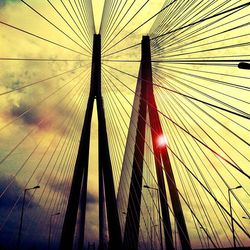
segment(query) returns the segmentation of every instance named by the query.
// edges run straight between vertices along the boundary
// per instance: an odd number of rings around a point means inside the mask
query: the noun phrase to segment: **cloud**
[[[20,196],[21,194],[21,197],[24,191],[24,187],[23,187],[11,176],[1,176],[0,179],[0,195],[3,191],[4,193],[4,194],[1,199],[1,210],[4,209],[11,209]],[[26,197],[25,202],[29,202],[31,208],[36,206],[36,205],[31,199],[31,195],[30,193],[26,193]],[[17,206],[18,209],[21,208],[22,203],[22,199],[19,199]],[[12,184],[5,192],[5,188],[9,185],[8,184],[12,182]]]
[[[13,184],[8,188],[4,194],[0,199],[0,215],[0,226],[1,230],[0,237],[0,249],[16,249],[16,244],[20,219],[20,215],[21,211],[23,194],[25,187],[21,185],[11,176],[4,175],[0,177],[0,193],[2,193],[10,182]],[[24,216],[23,218],[22,245],[23,249],[30,249],[34,246],[40,245],[41,248],[33,248],[36,249],[45,249],[43,244],[44,240],[47,236],[47,223],[36,225],[36,230],[40,232],[36,237],[28,237],[28,235],[33,235],[34,227],[33,229],[34,222],[34,218],[38,218],[40,214],[44,214],[45,210],[38,205],[32,196],[32,192],[26,192]],[[8,216],[11,210],[12,212],[8,218]],[[18,199],[16,206],[14,206]],[[5,221],[7,217],[9,220]],[[1,226],[5,223],[4,227]]]
[[[18,121],[22,123],[22,125],[26,127],[29,126],[36,126],[41,130],[49,130],[53,122],[51,118],[42,107],[34,107],[34,106],[31,99],[29,99],[29,103],[23,100],[26,99],[21,97],[21,100],[16,104],[12,104],[9,109],[10,110],[5,110],[4,117],[8,119],[9,120],[13,120],[18,119]]]
[[[23,115],[22,118],[21,118],[24,123],[28,125],[38,125],[41,119],[39,113],[34,109],[31,110]],[[20,116],[22,114],[27,110],[29,109],[29,107],[26,103],[22,103],[18,106],[14,105],[11,109],[11,116],[15,118]]]
[[[0,0],[0,8],[6,5],[7,4],[18,2],[18,0]]]
[[[70,191],[71,184],[71,180],[69,179],[61,180],[54,178],[53,177],[53,182],[48,182],[49,189],[53,190],[55,192],[62,193],[64,197],[63,202],[66,204],[68,200],[68,196]],[[87,209],[89,208],[88,205],[97,205],[98,201],[98,195],[91,190],[88,189],[87,194],[87,201],[86,199],[87,205]],[[68,187],[67,192],[66,194],[65,192],[65,187]]]

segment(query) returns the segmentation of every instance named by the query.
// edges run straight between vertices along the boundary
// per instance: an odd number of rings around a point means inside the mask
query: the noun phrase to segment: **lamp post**
[[[153,249],[153,241],[152,228],[157,226],[159,225],[152,225],[150,229],[151,239],[151,250]]]
[[[177,227],[176,222],[175,220],[174,227],[174,245],[176,250],[177,250]]]
[[[17,248],[18,249],[20,249],[21,237],[22,228],[23,220],[24,211],[25,201],[26,192],[29,190],[37,189],[41,187],[39,186],[35,186],[31,188],[25,188],[24,191],[23,199],[22,204],[21,213],[20,224],[18,233]]]
[[[51,246],[51,233],[52,223],[52,219],[55,215],[56,216],[60,214],[60,212],[56,212],[58,213],[51,214],[50,218],[49,229],[48,245],[48,249],[50,250]]]
[[[206,236],[207,242],[207,244],[206,244],[209,249],[209,239],[207,229],[206,227],[200,226],[200,230],[201,228],[204,232]]]
[[[159,193],[159,189],[153,187],[147,186],[149,185],[144,185],[144,189],[145,188],[157,191],[158,196],[157,198],[158,214],[160,234],[160,240],[161,250],[163,250],[162,234],[161,218],[160,213],[160,206]]]
[[[230,210],[231,223],[231,227],[233,238],[233,245],[235,249],[236,247],[236,242],[235,233],[233,221],[232,208],[230,193],[232,192],[232,190],[238,189],[243,187],[241,185],[233,188],[228,188],[228,195]]]
[[[244,216],[241,218],[246,219],[248,219],[249,221],[250,217],[246,217]]]

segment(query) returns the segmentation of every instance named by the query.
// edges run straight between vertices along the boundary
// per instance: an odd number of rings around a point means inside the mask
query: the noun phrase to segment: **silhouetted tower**
[[[177,189],[168,153],[166,145],[159,147],[158,142],[159,137],[163,136],[163,132],[160,121],[153,90],[152,68],[151,61],[150,40],[148,36],[144,36],[142,40],[142,52],[139,79],[141,85],[140,90],[140,101],[138,115],[137,128],[135,141],[134,158],[132,168],[132,174],[129,192],[128,206],[127,211],[124,236],[123,247],[124,250],[137,250],[138,248],[140,217],[140,212],[142,188],[143,165],[145,138],[146,116],[147,112],[148,112],[150,124],[157,179],[162,216],[162,220],[164,229],[165,243],[167,250],[174,250],[171,226],[167,200],[166,190],[162,165],[164,168],[172,205],[181,243],[182,249],[187,250],[191,249],[190,241]]]
[[[107,213],[108,230],[109,234],[109,249],[114,250],[121,249],[121,232],[117,208],[115,193],[113,176],[109,150],[104,109],[101,90],[101,35],[94,34],[92,61],[91,84],[88,102],[81,136],[78,154],[77,156],[69,198],[62,231],[60,246],[60,250],[71,250],[73,245],[76,221],[79,202],[81,200],[81,232],[78,249],[82,249],[84,240],[84,230],[86,207],[87,185],[89,152],[91,121],[92,117],[94,100],[96,99],[98,119],[98,130],[99,144],[98,148],[99,166],[99,228],[100,236],[99,249],[103,249],[104,230],[103,230]],[[105,211],[105,203],[106,205],[106,214]]]

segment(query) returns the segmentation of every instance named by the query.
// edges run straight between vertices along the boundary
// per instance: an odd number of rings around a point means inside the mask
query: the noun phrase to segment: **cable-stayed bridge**
[[[47,0],[39,1],[17,0],[0,2],[1,52],[0,56],[1,72],[0,99],[1,103],[0,130],[1,135],[0,176],[0,249],[121,249],[125,250],[148,249],[246,249],[250,246],[249,231],[250,221],[249,172],[250,111],[249,98],[250,81],[249,66],[249,1],[224,0],[214,1],[168,1],[108,0],[103,2],[86,0]]]

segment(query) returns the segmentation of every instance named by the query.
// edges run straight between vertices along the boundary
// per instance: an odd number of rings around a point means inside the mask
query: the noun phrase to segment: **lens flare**
[[[167,139],[165,135],[160,135],[157,140],[158,147],[163,147],[167,145]]]

